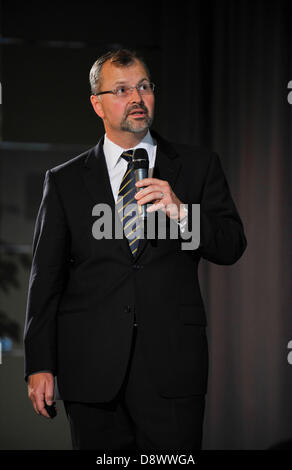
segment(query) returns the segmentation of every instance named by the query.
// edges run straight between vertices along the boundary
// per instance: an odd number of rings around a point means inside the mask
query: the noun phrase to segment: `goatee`
[[[149,116],[148,110],[144,104],[140,103],[140,105],[136,105],[127,110],[127,111],[121,122],[120,127],[121,130],[130,132],[135,133],[139,133],[149,129],[153,121],[153,118]],[[143,110],[145,114],[144,118],[142,118],[139,120],[134,121],[128,120],[128,118],[131,112],[135,110],[136,109],[141,109]]]

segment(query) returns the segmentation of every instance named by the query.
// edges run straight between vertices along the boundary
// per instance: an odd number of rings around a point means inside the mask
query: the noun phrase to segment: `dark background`
[[[0,367],[0,449],[70,449],[70,436],[62,405],[58,403],[59,417],[49,422],[35,414],[28,398],[23,376],[23,356],[22,333],[25,311],[34,224],[41,197],[45,171],[95,145],[103,132],[102,122],[96,117],[89,100],[89,70],[96,58],[109,49],[121,47],[136,49],[149,65],[156,88],[156,112],[153,128],[170,140],[203,146],[218,152],[235,202],[244,224],[249,246],[240,261],[232,266],[220,266],[202,261],[200,265],[200,281],[207,311],[210,365],[203,449],[266,449],[274,446],[291,447],[292,434],[291,367],[288,360],[288,342],[292,340],[291,303],[292,246],[291,242],[292,176],[291,149],[291,106],[288,102],[288,83],[292,78],[291,1],[230,0],[179,2],[158,1],[138,2],[18,2],[1,0],[0,5],[0,79],[2,86],[2,99],[0,107],[0,292],[0,336],[2,340],[2,363]]]

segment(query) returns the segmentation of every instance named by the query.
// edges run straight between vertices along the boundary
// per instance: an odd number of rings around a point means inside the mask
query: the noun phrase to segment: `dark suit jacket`
[[[154,176],[168,181],[179,199],[186,204],[200,204],[201,244],[196,250],[181,250],[181,239],[140,240],[137,256],[133,258],[126,239],[94,239],[91,229],[96,218],[92,214],[93,205],[105,202],[112,207],[114,215],[115,204],[103,152],[103,138],[96,146],[73,159],[46,172],[43,197],[37,217],[33,242],[33,259],[28,293],[25,332],[25,377],[36,371],[52,370],[56,376],[61,398],[68,400],[90,402],[109,401],[115,396],[123,380],[129,357],[135,312],[149,371],[159,394],[166,397],[185,396],[205,393],[207,388],[208,366],[208,350],[206,336],[206,318],[198,280],[197,268],[201,257],[218,264],[234,264],[239,258],[247,246],[242,223],[233,201],[217,154],[195,147],[171,144],[152,132],[158,143]]]

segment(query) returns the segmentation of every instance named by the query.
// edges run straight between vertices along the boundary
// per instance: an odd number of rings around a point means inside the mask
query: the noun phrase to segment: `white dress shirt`
[[[134,147],[127,149],[125,149],[114,143],[105,135],[103,148],[111,184],[113,196],[114,196],[115,202],[117,202],[118,193],[122,179],[126,171],[127,167],[127,161],[123,158],[121,156],[122,153],[127,150],[134,150],[138,148],[142,148],[146,149],[149,159],[149,176],[152,176],[155,163],[157,144],[153,139],[148,129],[146,136]]]

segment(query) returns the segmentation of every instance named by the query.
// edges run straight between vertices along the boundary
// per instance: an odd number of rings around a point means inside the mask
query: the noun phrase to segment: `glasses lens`
[[[150,82],[143,82],[143,83],[139,85],[139,92],[142,94],[151,94],[153,92],[154,88],[154,84]]]
[[[136,86],[138,92],[142,95],[145,95],[153,93],[155,85],[151,82],[144,82]],[[127,97],[132,93],[135,88],[136,87],[125,86],[127,85],[123,85],[118,87],[114,90],[114,94],[118,97],[122,98],[123,97]]]
[[[121,86],[116,89],[116,95],[119,97],[124,97],[128,95],[130,91],[130,87],[125,86]]]

